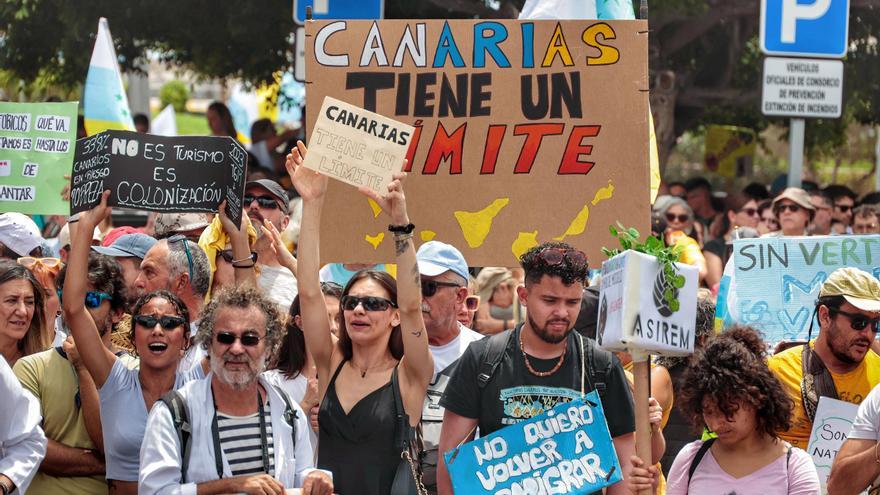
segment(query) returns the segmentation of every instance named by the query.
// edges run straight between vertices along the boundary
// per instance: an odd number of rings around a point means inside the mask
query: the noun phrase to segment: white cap
[[[21,213],[15,212],[0,213],[0,242],[20,256],[27,256],[37,247],[41,246],[44,241],[36,224],[31,218]]]

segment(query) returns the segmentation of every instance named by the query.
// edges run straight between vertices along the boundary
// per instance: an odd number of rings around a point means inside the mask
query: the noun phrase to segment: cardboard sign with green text
[[[70,173],[75,147],[78,102],[38,103],[22,103],[0,102],[0,212],[14,211],[29,214],[68,214],[69,203],[61,198],[61,192],[67,182],[63,175]]]
[[[616,243],[606,228],[618,221],[646,232],[649,218],[647,32],[646,21],[392,20],[368,21],[319,21],[306,23],[307,129],[315,127],[324,98],[329,96],[415,127],[406,153],[408,177],[404,185],[418,241],[438,240],[458,246],[471,266],[515,266],[521,253],[542,242],[561,239],[585,251],[595,263],[604,258],[599,248]],[[322,257],[325,261],[364,262],[393,261],[395,251],[378,206],[334,180],[329,187],[322,227]]]

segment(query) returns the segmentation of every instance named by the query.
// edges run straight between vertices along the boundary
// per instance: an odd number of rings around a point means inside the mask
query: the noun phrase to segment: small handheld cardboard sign
[[[203,137],[199,136],[167,137],[124,131],[106,131],[77,141],[71,180],[70,214],[87,210],[99,204],[102,191],[111,189],[108,205],[160,212],[217,212],[221,201],[227,200],[226,214],[239,227],[242,216],[242,199],[247,163],[247,153],[237,141],[229,137]]]
[[[565,493],[574,495],[594,492],[622,480],[621,470],[597,391],[593,391],[581,399],[558,405],[546,413],[533,418],[501,429],[489,435],[465,444],[444,454],[455,493],[473,495],[507,495],[523,493]]]
[[[826,397],[820,397],[807,449],[818,472],[822,493],[827,493],[827,482],[833,462],[839,450],[849,433],[858,410],[858,405]]]
[[[38,103],[22,103],[0,102],[0,212],[13,211],[28,214],[65,214],[69,209],[69,205],[60,195],[67,180],[63,177],[70,172],[76,132],[76,119],[78,102]]]
[[[324,99],[322,107],[309,139],[309,151],[303,166],[356,187],[365,186],[381,194],[387,192],[387,185],[391,182],[393,173],[401,171],[414,128],[410,126],[328,96]]]
[[[696,267],[679,263],[674,264],[677,272],[674,279],[666,275],[655,257],[629,250],[611,258],[603,263],[597,329],[597,341],[601,347],[614,351],[641,350],[654,354],[675,356],[692,354],[694,349],[698,271]]]

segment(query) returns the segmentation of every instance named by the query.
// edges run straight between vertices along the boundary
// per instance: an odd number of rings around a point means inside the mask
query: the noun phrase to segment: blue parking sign
[[[312,7],[312,19],[317,20],[325,19],[364,20],[372,20],[384,18],[384,0],[294,0],[294,7],[293,11],[294,21],[299,24],[304,24],[306,20],[306,7]]]
[[[841,58],[846,55],[848,40],[849,0],[761,0],[760,45],[762,52],[768,55],[780,55],[834,58]]]

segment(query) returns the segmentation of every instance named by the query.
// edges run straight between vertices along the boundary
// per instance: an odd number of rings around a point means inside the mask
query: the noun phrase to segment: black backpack
[[[580,340],[585,353],[585,363],[588,370],[587,376],[592,390],[596,390],[603,399],[606,389],[607,378],[612,366],[612,353],[602,349],[596,349],[596,342],[575,332],[575,338]],[[496,371],[511,340],[516,333],[516,329],[505,331],[489,337],[481,355],[479,372],[477,379],[479,388],[484,389]]]
[[[181,475],[182,482],[186,483],[186,477],[191,451],[191,444],[192,426],[189,420],[189,412],[186,400],[178,390],[172,390],[159,399],[168,407],[182,450]],[[292,427],[291,434],[294,448],[296,444],[296,421],[298,417],[297,411],[293,407],[289,397],[279,386],[271,385],[285,402],[284,420]],[[218,451],[220,446],[215,445],[215,461],[218,477],[223,478],[222,459]]]

